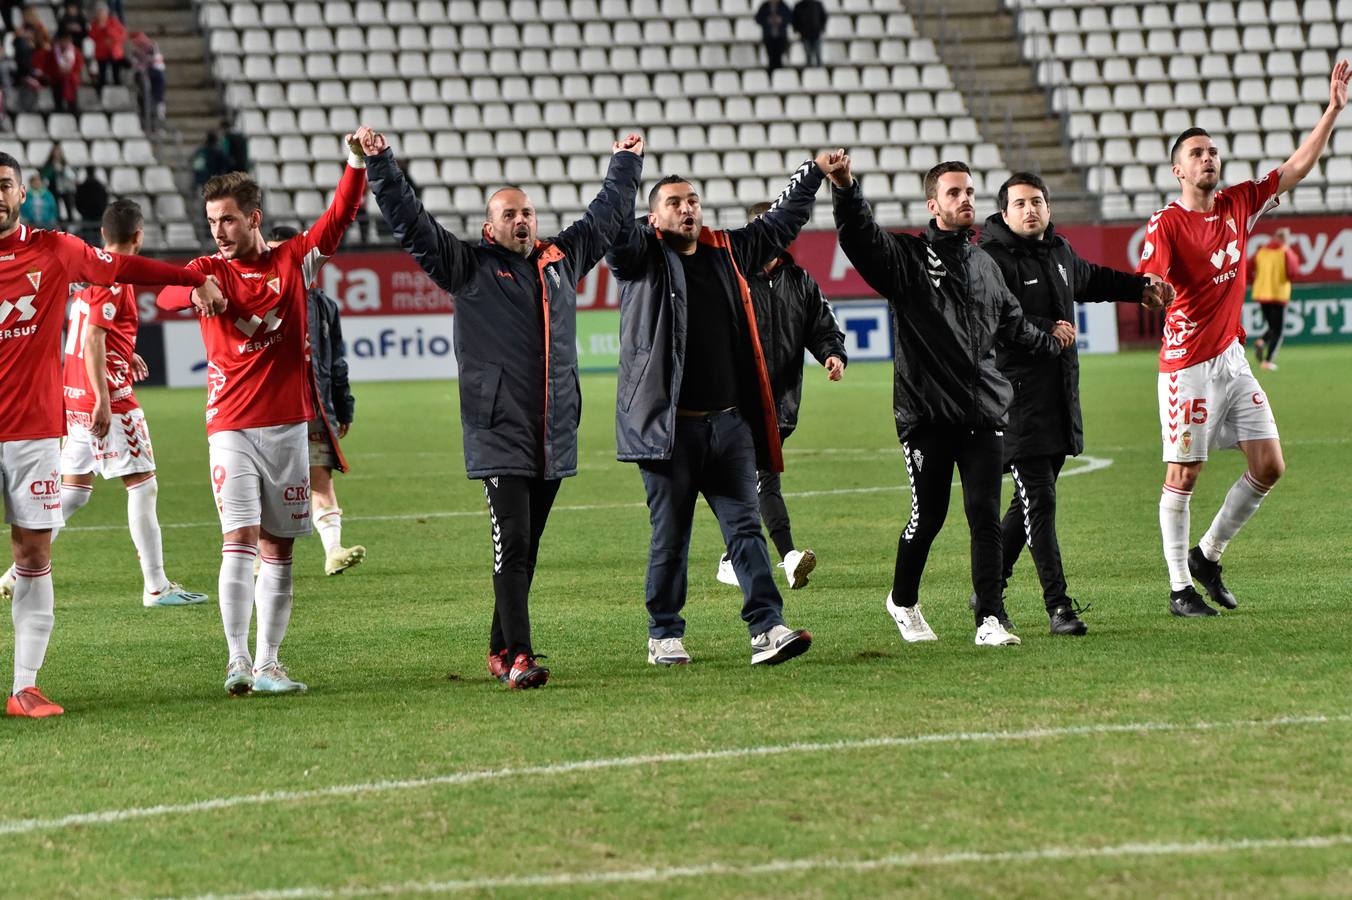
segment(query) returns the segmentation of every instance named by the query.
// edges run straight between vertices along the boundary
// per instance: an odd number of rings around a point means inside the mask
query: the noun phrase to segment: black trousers
[[[1264,347],[1257,352],[1261,361],[1272,362],[1275,357],[1283,338],[1284,321],[1287,304],[1276,302],[1261,302],[1259,305],[1265,320],[1267,327],[1263,337]]]
[[[902,445],[912,494],[910,518],[899,539],[893,585],[893,601],[900,606],[913,606],[919,601],[919,587],[930,548],[946,519],[955,464],[961,478],[964,506],[970,533],[972,585],[977,598],[976,623],[988,616],[997,615],[1001,607],[1001,568],[1000,491],[1002,476],[1003,438],[999,432],[938,424],[922,426],[912,431]]]
[[[1049,610],[1066,603],[1066,585],[1056,529],[1056,481],[1065,461],[1065,455],[1052,455],[1013,460],[1011,470],[1016,490],[1001,525],[1003,550],[1002,586],[1008,582],[1024,545],[1028,546],[1042,586],[1045,606]]]
[[[646,492],[652,530],[645,593],[650,638],[684,637],[685,623],[681,613],[687,599],[689,542],[698,495],[703,494],[717,519],[744,597],[742,617],[753,637],[782,624],[782,597],[776,586],[757,510],[755,446],[750,426],[735,409],[702,417],[677,416],[675,439],[671,459],[639,462]]]
[[[522,652],[534,656],[531,642],[528,598],[538,555],[540,540],[561,481],[517,476],[497,476],[483,480],[490,514],[494,555],[493,583],[495,602],[490,639],[490,653],[507,650],[510,660]]]
[[[781,559],[795,548],[791,532],[791,524],[789,514],[782,494],[780,473],[762,470],[757,472],[757,491],[761,518]],[[780,430],[781,444],[792,434],[793,428]]]
[[[783,57],[787,53],[789,45],[787,38],[780,40],[768,40],[764,41],[767,55],[767,69],[772,72],[783,66]]]

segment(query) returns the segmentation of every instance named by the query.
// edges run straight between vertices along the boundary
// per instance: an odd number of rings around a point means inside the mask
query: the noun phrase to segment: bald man
[[[478,245],[459,240],[441,227],[421,205],[397,165],[383,135],[365,133],[363,140],[372,191],[397,240],[441,288],[455,295],[455,340],[467,476],[483,480],[492,523],[495,605],[488,656],[488,672],[510,688],[538,688],[548,681],[549,671],[536,663],[530,636],[528,594],[547,517],[563,478],[577,474],[577,427],[581,405],[576,352],[576,283],[598,263],[632,212],[642,165],[643,141],[634,134],[615,144],[605,183],[582,217],[555,237],[539,241],[532,198],[516,187],[501,188],[490,197]]]

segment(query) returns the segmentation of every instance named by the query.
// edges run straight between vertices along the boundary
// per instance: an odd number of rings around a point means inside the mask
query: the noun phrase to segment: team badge
[[[1232,215],[1227,215],[1225,221],[1228,228],[1237,235],[1238,231],[1236,223]]]
[[[1058,271],[1062,278],[1064,283],[1068,286],[1068,280],[1067,271],[1062,264],[1058,263],[1057,266]]]
[[[1182,457],[1190,455],[1192,440],[1192,435],[1190,430],[1183,432],[1180,438],[1180,448]]]
[[[26,273],[29,280],[35,290],[39,290],[42,274],[41,270],[33,269]]]
[[[266,282],[268,287],[275,293],[280,294],[280,277],[274,276]]]

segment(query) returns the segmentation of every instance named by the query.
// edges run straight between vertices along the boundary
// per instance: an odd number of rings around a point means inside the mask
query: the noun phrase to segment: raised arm
[[[313,283],[323,262],[336,252],[348,228],[355,222],[363,201],[367,182],[366,164],[361,145],[354,135],[347,135],[345,139],[348,149],[347,163],[330,205],[303,235],[307,250],[304,257],[304,276],[307,285]]]
[[[403,250],[409,254],[438,286],[452,294],[468,283],[473,271],[474,261],[472,248],[441,227],[419,201],[395,161],[384,135],[371,133],[364,136],[362,142],[370,185],[381,212]]]
[[[1330,100],[1321,118],[1297,149],[1281,166],[1278,193],[1289,191],[1308,175],[1327,146],[1336,120],[1347,104],[1349,79],[1352,75],[1352,65],[1345,59],[1338,62],[1330,77]]]
[[[828,168],[833,164],[828,159],[829,154],[823,154],[818,159],[805,161],[793,174],[787,185],[766,213],[744,226],[728,232],[734,257],[743,273],[760,271],[772,260],[784,252],[796,238],[804,225],[809,221],[817,192]]]
[[[589,205],[585,214],[556,237],[555,242],[574,261],[575,273],[579,278],[597,264],[628,222],[633,221],[635,200],[643,163],[643,140],[637,134],[630,134],[622,141],[614,144],[608,171],[601,190]]]
[[[872,288],[884,297],[896,299],[917,275],[910,256],[895,236],[886,232],[877,225],[868,202],[864,198],[859,184],[851,172],[849,158],[845,157],[843,165],[831,173],[833,210],[840,247],[856,270]]]

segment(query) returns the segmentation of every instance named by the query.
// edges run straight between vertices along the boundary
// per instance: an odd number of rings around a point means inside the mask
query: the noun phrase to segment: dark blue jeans
[[[749,426],[737,411],[727,411],[699,418],[678,416],[671,460],[639,462],[646,490],[652,530],[645,595],[651,638],[683,637],[685,622],[680,614],[687,598],[689,545],[697,497],[702,493],[716,516],[744,596],[742,615],[752,637],[782,623],[782,598],[776,586],[759,519],[754,441]]]

